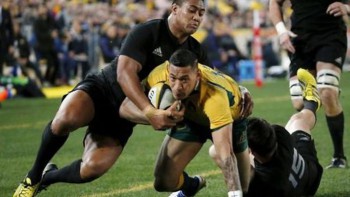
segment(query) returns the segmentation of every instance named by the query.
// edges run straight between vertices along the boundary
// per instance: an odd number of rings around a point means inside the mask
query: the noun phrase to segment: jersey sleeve
[[[129,32],[123,44],[122,45],[120,55],[124,55],[129,57],[135,60],[141,64],[143,66],[146,61],[147,57],[147,53],[153,42],[152,30],[147,26],[142,24],[137,26]]]
[[[214,89],[208,91],[208,95],[204,105],[204,112],[207,116],[210,122],[210,128],[211,130],[215,130],[233,122],[233,118],[232,117],[229,103],[226,92],[223,89],[214,87]]]

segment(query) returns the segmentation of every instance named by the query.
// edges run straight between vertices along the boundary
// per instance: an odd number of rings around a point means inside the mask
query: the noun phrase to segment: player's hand
[[[240,86],[240,90],[243,98],[242,106],[243,105],[240,113],[241,117],[245,118],[246,117],[250,116],[252,113],[254,105],[254,103],[251,95],[247,88]]]
[[[167,110],[157,109],[151,106],[151,105],[146,107],[143,111],[145,115],[149,122],[155,130],[163,130],[176,126],[176,122],[177,123],[183,120],[184,111],[184,107],[179,111],[177,110],[178,102],[179,101],[175,101]]]
[[[290,38],[293,37],[297,37],[297,35],[290,31],[286,31],[286,32],[281,34],[280,36],[279,34],[279,42],[282,48],[292,53],[295,53],[295,49],[292,43]]]
[[[331,4],[330,4],[327,9],[326,13],[335,17],[344,16],[348,15],[349,11],[350,11],[350,7],[347,5],[340,2],[335,2]]]
[[[175,122],[177,123],[183,120],[184,112],[185,112],[185,108],[182,104],[181,100],[178,100],[174,102],[166,111],[170,111],[170,113],[169,118],[177,121]]]

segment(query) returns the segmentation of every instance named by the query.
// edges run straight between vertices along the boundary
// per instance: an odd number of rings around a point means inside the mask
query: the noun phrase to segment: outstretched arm
[[[228,190],[229,191],[228,196],[231,197],[243,197],[242,190],[237,163],[237,160],[235,156],[233,151],[232,140],[232,123],[227,125],[213,132],[212,131],[212,136],[216,154],[216,160],[223,173]]]

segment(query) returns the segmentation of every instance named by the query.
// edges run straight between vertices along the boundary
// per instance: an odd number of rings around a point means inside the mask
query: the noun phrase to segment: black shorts
[[[92,121],[89,123],[87,133],[85,134],[91,133],[94,135],[98,135],[111,137],[114,139],[118,139],[122,146],[126,144],[133,131],[135,124],[119,117],[119,109],[122,102],[123,98],[118,98],[114,95],[110,89],[108,84],[104,79],[102,74],[88,75],[85,79],[75,86],[75,87],[71,92],[77,90],[81,90],[85,92],[90,96],[93,101],[95,109],[95,115]],[[62,98],[64,99],[66,95]]]
[[[295,143],[295,147],[299,153],[304,159],[305,163],[307,166],[309,176],[309,180],[308,183],[311,184],[307,186],[308,190],[306,194],[310,195],[314,195],[316,192],[319,186],[323,172],[323,170],[322,166],[318,163],[317,153],[314,142],[309,134],[303,131],[299,130],[292,133],[291,136]]]
[[[307,34],[299,35],[292,40],[296,52],[293,54],[289,54],[291,62],[290,67],[290,77],[295,76],[299,68],[304,68],[310,70],[316,70],[316,62],[320,61],[324,62],[331,63],[342,69],[343,64],[345,59],[347,48],[347,36],[345,31],[327,31],[329,32],[315,33],[311,33]]]

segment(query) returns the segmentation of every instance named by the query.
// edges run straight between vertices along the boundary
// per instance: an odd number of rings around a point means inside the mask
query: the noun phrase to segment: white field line
[[[129,193],[131,192],[135,192],[153,188],[153,183],[149,182],[150,183],[147,183],[135,186],[129,188],[119,189],[113,190],[106,193],[98,193],[87,195],[81,196],[84,197],[103,197],[112,196]],[[219,170],[211,170],[213,171],[208,171],[200,174],[201,176],[206,177],[220,174],[222,172]]]

